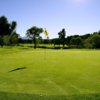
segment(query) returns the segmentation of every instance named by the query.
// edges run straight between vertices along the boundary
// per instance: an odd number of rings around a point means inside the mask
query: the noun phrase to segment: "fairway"
[[[11,93],[17,94],[19,93],[31,95],[48,96],[68,96],[79,95],[77,96],[84,95],[88,95],[88,94],[92,95],[99,94],[100,92],[100,50],[72,49],[62,50],[57,50],[37,49],[35,50],[31,48],[27,48],[17,47],[10,48],[4,47],[5,48],[0,48],[0,91],[6,93],[10,94]],[[10,71],[17,68],[22,68],[20,67],[25,67],[25,69],[21,70],[17,70],[12,72],[8,72]],[[66,99],[54,99],[55,100],[68,100]],[[39,99],[34,99],[37,100],[41,100]],[[52,99],[50,99],[50,100],[54,100]],[[80,100],[82,99],[77,99]],[[84,99],[87,100],[89,99]]]

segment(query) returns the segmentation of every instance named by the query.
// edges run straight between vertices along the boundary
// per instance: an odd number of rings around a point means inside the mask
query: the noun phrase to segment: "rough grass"
[[[11,48],[3,47],[5,48],[0,48],[0,91],[2,91],[0,94],[0,98],[5,98],[0,100],[50,100],[99,100],[100,98],[100,94],[99,96],[100,90],[100,51],[98,50],[55,50],[37,49],[35,50],[31,48],[23,47],[17,47]],[[28,67],[25,69],[12,72],[9,72],[9,71],[20,67]]]

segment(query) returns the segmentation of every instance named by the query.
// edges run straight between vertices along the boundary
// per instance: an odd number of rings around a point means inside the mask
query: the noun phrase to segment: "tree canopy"
[[[59,32],[58,33],[60,41],[64,48],[65,43],[65,40],[66,32],[64,28]]]
[[[13,22],[9,23],[7,18],[5,16],[1,16],[0,19],[0,45],[3,46],[5,44],[10,44],[11,39],[14,39],[12,38],[13,34],[15,34],[16,32],[17,35],[16,31],[17,22],[15,21],[11,21]],[[17,36],[16,34],[16,40],[18,38],[18,34]]]
[[[36,40],[39,36],[41,32],[42,34],[43,30],[44,29],[34,26],[30,28],[29,28],[26,33],[27,37],[32,38],[32,39],[34,43],[34,48],[36,48],[36,43],[37,45]]]

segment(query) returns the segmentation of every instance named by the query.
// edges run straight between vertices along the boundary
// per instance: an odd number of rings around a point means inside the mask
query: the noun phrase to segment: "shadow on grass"
[[[20,68],[15,68],[15,69],[8,71],[11,72],[21,70],[28,68],[26,67],[18,67]]]
[[[100,94],[85,94],[81,95],[83,94],[79,95],[66,96],[64,95],[38,95],[30,94],[18,93],[14,93],[0,92],[0,100],[100,100]]]

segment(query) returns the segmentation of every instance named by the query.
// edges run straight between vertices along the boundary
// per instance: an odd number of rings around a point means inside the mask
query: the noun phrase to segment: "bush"
[[[100,48],[100,35],[99,34],[95,34],[89,37],[89,38],[85,40],[84,45],[86,48]]]

